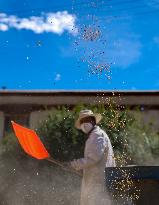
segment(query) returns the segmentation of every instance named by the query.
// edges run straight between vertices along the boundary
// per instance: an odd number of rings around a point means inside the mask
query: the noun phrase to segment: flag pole
[[[64,170],[68,172],[70,172],[74,173],[79,176],[82,176],[82,174],[81,174],[77,171],[69,168],[65,166],[60,162],[50,157],[51,158],[46,158],[46,160],[55,164],[59,166]]]

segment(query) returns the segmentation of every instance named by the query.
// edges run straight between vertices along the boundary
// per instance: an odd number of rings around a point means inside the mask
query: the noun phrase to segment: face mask
[[[85,134],[86,132],[86,134],[90,132],[93,127],[94,126],[90,123],[82,123],[81,125],[81,129]]]

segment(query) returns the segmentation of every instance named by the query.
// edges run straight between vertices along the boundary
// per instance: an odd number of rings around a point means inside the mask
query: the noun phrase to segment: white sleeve
[[[83,158],[77,159],[72,161],[71,164],[71,165],[74,169],[79,170],[92,166],[99,162],[102,158],[107,145],[105,138],[103,136],[95,134],[97,135],[93,137],[93,141],[91,138],[86,144],[86,156]]]

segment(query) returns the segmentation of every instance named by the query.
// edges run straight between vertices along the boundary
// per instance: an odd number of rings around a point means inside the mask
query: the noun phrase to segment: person
[[[88,137],[85,144],[84,158],[76,159],[70,162],[70,166],[77,171],[83,170],[83,174],[81,190],[81,194],[80,205],[111,205],[111,198],[106,190],[105,179],[104,181],[105,175],[105,167],[115,167],[115,162],[112,145],[108,136],[105,131],[102,130],[97,124],[101,121],[102,117],[100,113],[94,113],[90,110],[81,110],[78,118],[75,123],[75,127],[83,131],[86,135]]]

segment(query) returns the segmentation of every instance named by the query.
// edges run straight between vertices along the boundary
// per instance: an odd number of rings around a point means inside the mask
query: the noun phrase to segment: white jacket
[[[81,193],[81,205],[110,205],[111,201],[106,190],[105,180],[105,167],[114,167],[115,165],[114,155],[111,143],[109,138],[105,132],[100,128],[100,127],[96,126],[90,134],[87,140],[85,145],[84,158],[78,159],[71,162],[72,167],[77,170],[83,170],[83,175]]]

